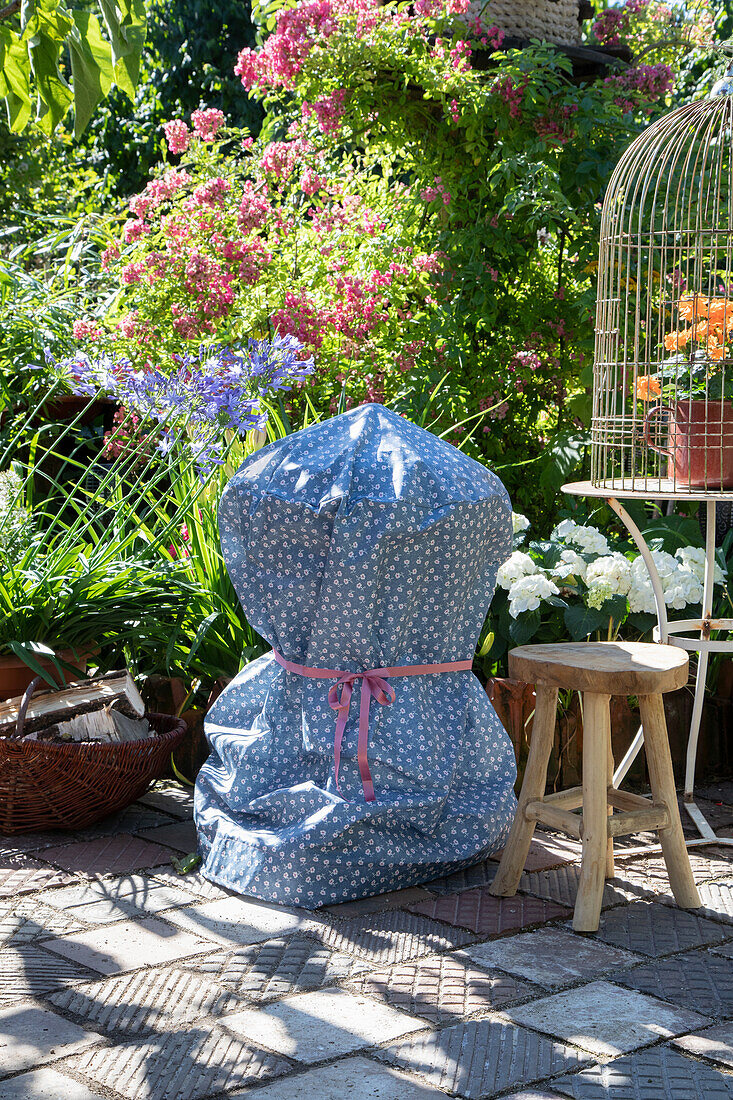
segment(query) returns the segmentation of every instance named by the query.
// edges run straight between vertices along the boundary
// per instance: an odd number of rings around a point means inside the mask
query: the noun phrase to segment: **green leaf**
[[[575,605],[567,608],[564,615],[564,620],[573,641],[586,640],[591,634],[608,626],[610,617],[602,611]]]
[[[132,98],[139,75],[139,61],[146,34],[146,15],[143,0],[99,0],[99,4],[111,44],[111,55],[114,68],[114,78],[117,85]]]
[[[511,639],[518,645],[523,645],[532,639],[539,629],[541,624],[541,618],[539,610],[535,610],[522,613],[517,619],[512,620],[509,631]]]
[[[569,478],[583,459],[587,447],[590,441],[588,433],[575,430],[565,430],[555,434],[548,442],[544,455],[546,462],[539,481],[545,489],[558,490]]]
[[[102,36],[99,20],[91,12],[73,11],[75,25],[68,42],[72,69],[75,117],[75,135],[79,137],[91,118],[97,105],[108,94],[113,78],[112,54],[110,45]]]

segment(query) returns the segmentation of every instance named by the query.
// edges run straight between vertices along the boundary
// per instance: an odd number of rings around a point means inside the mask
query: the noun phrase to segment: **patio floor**
[[[164,781],[127,810],[83,833],[0,837],[0,1100],[233,1100],[242,1096],[259,1100],[436,1100],[441,1097],[602,1100],[715,1100],[733,1097],[733,848],[695,849],[690,856],[705,908],[683,913],[673,905],[659,856],[618,856],[616,877],[607,887],[598,934],[576,935],[569,924],[578,870],[578,842],[539,832],[517,897],[497,900],[486,891],[498,865],[495,859],[421,887],[314,912],[269,906],[219,890],[196,873],[177,875],[170,860],[195,849],[190,792]],[[733,782],[706,788],[704,807],[727,835],[733,834]]]

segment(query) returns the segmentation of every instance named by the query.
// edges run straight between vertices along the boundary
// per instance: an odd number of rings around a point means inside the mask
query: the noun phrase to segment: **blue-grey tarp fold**
[[[390,678],[397,699],[390,705],[370,705],[368,758],[377,799],[366,802],[357,761],[360,680],[356,682],[341,754],[339,792],[334,775],[335,713],[327,700],[332,681],[300,676],[280,666],[269,653],[245,667],[212,707],[205,726],[212,753],[197,778],[194,809],[206,876],[228,888],[264,899],[312,907],[344,901],[429,880],[487,856],[504,842],[513,816],[515,768],[512,746],[478,680],[469,670]],[[349,671],[470,659],[495,586],[496,572],[511,550],[511,508],[504,488],[493,474],[440,439],[378,405],[366,405],[271,444],[246,461],[225,490],[219,516],[223,551],[231,577],[249,621],[285,659],[310,667]]]

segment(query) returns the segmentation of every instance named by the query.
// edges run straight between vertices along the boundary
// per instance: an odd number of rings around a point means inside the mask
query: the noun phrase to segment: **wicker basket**
[[[130,804],[165,770],[172,750],[180,743],[186,733],[186,724],[176,717],[151,712],[146,717],[157,735],[137,742],[115,743],[82,742],[65,744],[7,738],[0,738],[0,833],[15,834],[60,829],[78,829],[89,825]]]
[[[468,13],[474,17],[479,16],[484,27],[496,26],[507,35],[524,39],[539,39],[562,45],[578,45],[581,39],[580,20],[580,6],[578,0],[487,0],[474,0]]]

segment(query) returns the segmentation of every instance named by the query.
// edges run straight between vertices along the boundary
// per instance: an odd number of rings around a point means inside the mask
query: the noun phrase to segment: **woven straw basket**
[[[63,744],[48,742],[0,738],[0,833],[13,834],[59,829],[78,829],[89,825],[128,805],[144,792],[152,781],[164,772],[172,751],[181,741],[186,731],[186,723],[170,715],[151,713],[146,717],[157,735],[137,742],[115,743],[84,742]]]
[[[475,0],[470,9],[471,16],[480,15],[484,27],[496,26],[506,34],[523,39],[539,39],[562,45],[576,45],[581,41],[578,0],[487,0]]]

